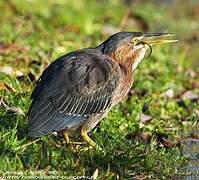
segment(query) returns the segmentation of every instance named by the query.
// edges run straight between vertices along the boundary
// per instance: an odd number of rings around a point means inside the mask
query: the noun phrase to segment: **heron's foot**
[[[85,142],[74,142],[70,141],[67,131],[65,130],[62,131],[66,144],[74,146],[72,145],[75,145],[75,149],[79,149],[81,145],[85,144],[86,143],[90,144],[89,145],[89,147],[85,147],[81,149],[83,150],[80,151],[85,151],[90,150],[94,148],[101,150],[103,150],[97,145],[96,144],[88,135],[87,132],[83,127],[81,130],[81,136]]]
[[[89,145],[89,147],[83,148],[83,151],[86,151],[94,148],[97,149],[102,150],[88,135],[86,130],[83,128],[81,128],[81,135],[84,141],[88,143]]]
[[[71,143],[67,132],[68,131],[64,130],[62,131],[64,138],[64,139],[67,145],[68,144],[69,145]]]
[[[82,145],[86,143],[82,142],[76,142],[70,141],[70,144],[75,145]]]
[[[62,132],[64,137],[65,143],[69,145],[69,144],[74,145],[79,145],[86,144],[81,142],[76,142],[70,141],[67,131],[64,131]]]
[[[88,136],[87,131],[83,128],[81,128],[81,135],[84,141],[85,141],[92,147],[96,147],[96,143]]]

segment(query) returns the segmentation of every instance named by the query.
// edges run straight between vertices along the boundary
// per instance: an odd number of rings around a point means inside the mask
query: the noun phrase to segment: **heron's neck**
[[[120,48],[108,55],[111,59],[117,63],[127,71],[125,72],[130,72],[128,73],[132,72],[133,63],[134,63],[132,51],[130,48],[131,47],[122,47]]]

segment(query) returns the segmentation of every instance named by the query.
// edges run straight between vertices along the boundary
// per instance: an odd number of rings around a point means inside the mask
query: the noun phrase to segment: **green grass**
[[[95,170],[99,169],[98,178],[111,179],[119,177],[123,178],[142,177],[162,179],[167,179],[172,177],[178,172],[178,168],[186,163],[186,159],[181,153],[182,146],[166,147],[160,140],[159,135],[167,137],[173,141],[180,138],[181,131],[195,126],[198,119],[196,111],[198,104],[189,100],[185,101],[183,106],[177,103],[183,93],[189,90],[198,93],[197,77],[199,77],[197,57],[198,47],[194,39],[198,34],[198,27],[190,26],[190,22],[195,23],[197,19],[197,15],[187,16],[187,12],[192,12],[193,6],[184,4],[169,6],[157,6],[146,3],[138,3],[126,5],[120,1],[50,1],[39,0],[31,1],[18,0],[20,1],[0,1],[0,8],[1,13],[0,20],[0,67],[11,67],[13,71],[9,74],[0,72],[0,98],[10,107],[20,107],[26,114],[31,102],[29,98],[34,86],[28,74],[31,74],[38,78],[41,73],[50,62],[61,55],[75,49],[97,45],[110,35],[109,31],[127,30],[132,31],[156,31],[173,32],[178,35],[179,43],[175,44],[154,47],[152,56],[147,60],[142,62],[137,71],[131,93],[125,101],[116,106],[90,135],[103,150],[86,150],[86,145],[81,145],[78,150],[63,143],[63,137],[50,135],[36,142],[32,143],[27,137],[26,116],[22,114],[9,112],[2,104],[0,108],[0,169],[7,175],[15,175],[22,172],[23,176],[27,175],[38,176],[48,176],[52,175],[67,176],[70,180],[70,176],[92,176]],[[146,124],[140,123],[140,115],[145,105],[148,105],[144,113],[151,116],[152,120]],[[174,98],[167,98],[159,95],[169,89],[173,89],[175,95]],[[151,137],[148,141],[136,137],[140,132]],[[140,22],[133,17],[138,16],[148,29],[142,29]],[[132,13],[124,23],[124,17],[128,10]],[[81,141],[79,135],[74,135],[73,140]],[[3,83],[12,88],[3,89]],[[24,75],[19,77],[19,71]]]

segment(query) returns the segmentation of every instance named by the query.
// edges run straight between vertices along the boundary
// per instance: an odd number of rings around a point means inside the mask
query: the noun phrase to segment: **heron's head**
[[[152,51],[152,47],[151,46],[155,44],[160,44],[167,43],[176,42],[175,35],[171,33],[151,33],[131,32],[120,32],[111,36],[99,46],[98,47],[103,51],[101,52],[105,54],[112,57],[113,59],[119,63],[130,64],[132,65],[132,70],[135,70],[140,61],[144,58],[147,51],[148,49],[149,51],[148,56],[150,55]]]

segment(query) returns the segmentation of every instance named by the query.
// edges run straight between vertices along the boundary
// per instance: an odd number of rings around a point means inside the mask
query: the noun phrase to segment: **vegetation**
[[[198,5],[180,1],[159,3],[153,0],[153,4],[137,1],[101,1],[59,0],[55,1],[33,0],[29,1],[21,0],[14,1],[8,0],[0,2],[0,116],[0,176],[43,176],[43,178],[51,176],[59,176],[59,178],[78,176],[89,179],[93,175],[100,179],[127,178],[167,179],[172,177],[178,173],[178,169],[186,163],[186,157],[181,153],[183,141],[181,132],[196,127],[199,118],[198,103],[199,84],[198,51],[198,38],[199,26],[197,22],[198,13],[197,9]],[[26,116],[30,103],[30,95],[35,85],[35,81],[47,65],[61,55],[73,50],[97,45],[116,31],[127,31],[172,32],[176,33],[179,39],[178,43],[153,47],[153,53],[148,59],[140,64],[136,74],[134,84],[125,101],[114,108],[90,135],[102,149],[88,149],[85,143],[79,146],[66,146],[61,135],[49,135],[37,140],[32,141],[27,137]],[[81,142],[79,135],[74,135],[73,140]]]

